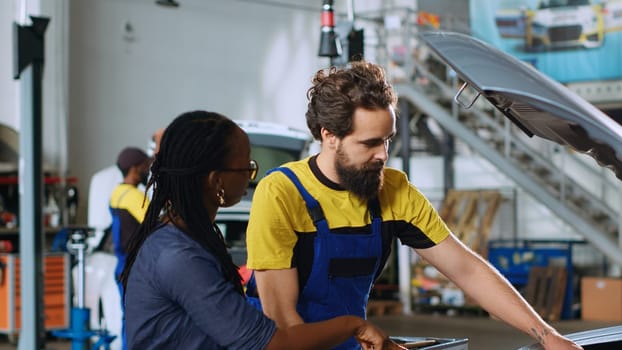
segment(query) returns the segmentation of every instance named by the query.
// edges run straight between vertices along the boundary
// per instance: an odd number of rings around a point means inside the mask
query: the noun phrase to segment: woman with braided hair
[[[165,130],[159,150],[152,165],[148,187],[153,186],[153,194],[143,222],[131,239],[125,267],[121,277],[125,292],[126,339],[130,349],[328,349],[353,336],[361,343],[364,349],[404,349],[392,341],[380,330],[360,317],[344,316],[321,322],[303,324],[284,329],[277,329],[275,323],[245,301],[240,273],[228,252],[223,236],[214,223],[218,208],[235,205],[245,193],[249,181],[255,178],[259,167],[250,157],[250,142],[245,132],[231,120],[217,113],[200,111],[181,114]]]

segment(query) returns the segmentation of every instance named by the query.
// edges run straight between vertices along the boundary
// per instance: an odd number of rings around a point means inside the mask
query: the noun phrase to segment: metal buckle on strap
[[[308,207],[308,210],[310,215],[313,222],[316,223],[320,221],[325,219],[323,212],[320,206],[318,205],[319,206],[312,207]]]

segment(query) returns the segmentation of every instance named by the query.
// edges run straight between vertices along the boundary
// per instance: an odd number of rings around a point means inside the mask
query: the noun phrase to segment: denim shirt
[[[275,323],[245,301],[245,298],[236,292],[233,285],[224,278],[220,263],[212,254],[173,225],[164,225],[156,230],[144,243],[140,250],[129,276],[125,300],[126,336],[129,349],[261,349],[265,348],[276,330]]]

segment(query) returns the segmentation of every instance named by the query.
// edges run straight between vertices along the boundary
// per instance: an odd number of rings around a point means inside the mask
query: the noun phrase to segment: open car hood
[[[580,345],[586,350],[610,350],[619,349],[622,345],[622,326],[614,326],[567,334],[566,336]],[[539,344],[533,344],[531,345],[522,347],[517,350],[543,350],[544,348]]]
[[[464,34],[445,32],[424,32],[420,36],[438,56],[456,71],[459,77],[490,102],[529,136],[536,135],[562,145],[566,145],[580,152],[589,154],[601,165],[612,169],[618,178],[622,180],[622,126],[601,111],[561,84],[553,80],[526,63],[480,40]]]

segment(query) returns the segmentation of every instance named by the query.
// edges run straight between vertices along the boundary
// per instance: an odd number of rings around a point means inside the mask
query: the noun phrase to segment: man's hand
[[[549,333],[542,337],[539,341],[543,348],[547,350],[579,350],[584,348],[575,343],[571,340],[561,335],[556,331]]]

